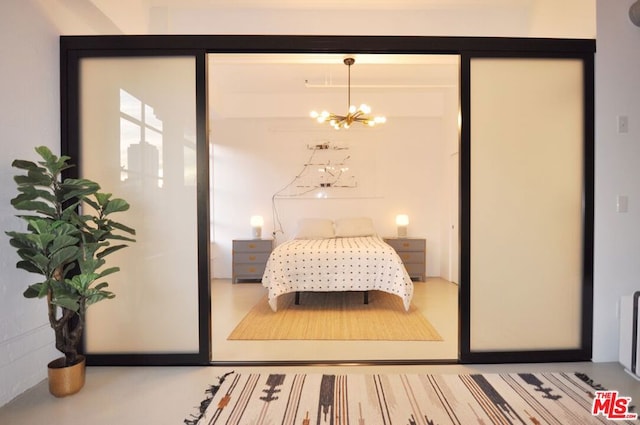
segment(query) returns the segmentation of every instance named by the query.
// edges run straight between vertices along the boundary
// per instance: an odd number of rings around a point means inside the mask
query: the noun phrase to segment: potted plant
[[[112,214],[128,210],[130,205],[124,200],[112,197],[111,193],[102,193],[97,183],[87,179],[62,178],[62,173],[71,167],[68,156],[57,157],[47,147],[41,146],[34,149],[43,160],[36,162],[21,160],[13,161],[12,166],[25,172],[14,177],[19,194],[10,201],[15,209],[24,212],[16,216],[26,221],[26,232],[7,231],[11,245],[16,248],[20,259],[17,263],[18,268],[41,275],[41,281],[28,286],[24,293],[26,298],[46,298],[49,322],[54,331],[56,348],[65,356],[49,363],[49,389],[54,396],[65,396],[79,391],[84,384],[84,357],[80,353],[80,344],[84,327],[87,308],[94,303],[115,297],[104,280],[107,275],[119,271],[118,267],[103,268],[106,256],[127,246],[126,242],[134,242],[130,235],[135,235],[135,230],[111,219]],[[58,377],[75,379],[75,383],[56,381]]]

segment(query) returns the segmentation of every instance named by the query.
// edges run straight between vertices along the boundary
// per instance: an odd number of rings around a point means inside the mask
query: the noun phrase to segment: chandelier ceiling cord
[[[365,104],[361,104],[358,109],[353,105],[351,103],[350,84],[351,80],[350,75],[351,66],[355,63],[355,58],[348,57],[343,60],[344,64],[348,66],[348,111],[346,115],[340,115],[324,111],[320,112],[312,111],[310,116],[320,123],[328,122],[333,127],[337,130],[342,128],[347,129],[351,126],[352,123],[358,122],[368,126],[372,126],[386,122],[386,118],[382,116],[371,117],[367,115],[371,113],[371,108]]]

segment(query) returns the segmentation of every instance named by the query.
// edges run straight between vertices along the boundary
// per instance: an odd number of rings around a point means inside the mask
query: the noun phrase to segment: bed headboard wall
[[[314,127],[310,130],[302,130],[307,123],[296,119],[257,119],[249,125],[225,121],[216,124],[216,132],[212,136],[212,263],[213,277],[226,278],[231,275],[231,240],[251,237],[250,216],[261,215],[265,220],[261,237],[268,238],[275,232],[276,244],[292,238],[299,218],[316,217],[333,219],[344,217],[371,217],[379,236],[394,236],[397,232],[395,217],[401,213],[412,217],[407,236],[427,238],[427,275],[440,276],[441,252],[447,249],[447,238],[443,236],[443,226],[447,221],[451,185],[447,180],[450,155],[441,117],[391,118],[383,127],[350,129],[345,132],[332,130],[327,134]],[[346,156],[350,156],[350,170],[357,184],[356,188],[338,187],[304,187],[312,180],[298,178],[303,170],[316,171]],[[323,141],[350,149],[338,150],[322,157],[308,147]]]

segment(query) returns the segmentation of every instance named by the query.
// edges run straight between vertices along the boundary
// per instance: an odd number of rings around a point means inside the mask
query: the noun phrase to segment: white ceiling
[[[517,18],[523,16],[520,11],[531,7],[541,0],[36,0],[44,11],[59,25],[62,34],[153,34],[154,22],[170,22],[172,34],[189,33],[188,21],[183,21],[178,17],[204,15],[221,11],[253,9],[268,10],[317,10],[326,13],[346,11],[357,21],[359,11],[388,10],[392,14],[402,10],[411,15],[412,11],[433,12],[445,11],[453,16],[478,16],[502,9],[519,12],[509,16]],[[301,95],[323,99],[346,98],[347,68],[343,63],[344,55],[260,55],[211,55],[210,60],[210,91],[212,98],[238,96],[249,93]],[[457,89],[459,74],[457,56],[397,55],[364,55],[355,53],[356,62],[351,69],[352,93],[356,104],[359,96],[376,99],[376,94],[415,95],[419,93],[441,93]]]
[[[351,85],[352,89],[402,90],[427,90],[456,87],[458,78],[458,58],[454,55],[370,55],[356,54],[352,55],[332,54],[226,54],[210,56],[209,67],[212,77],[211,81],[218,89],[233,92],[295,92],[336,89],[346,91],[349,69],[343,62],[345,56],[353,57],[356,61],[351,67]]]
[[[214,104],[215,117],[306,116],[312,109],[335,108],[346,109],[348,94],[348,68],[343,62],[345,55],[279,54],[226,54],[222,55],[211,55],[209,59],[209,99]],[[357,61],[351,67],[351,103],[357,105],[363,102],[371,104],[377,111],[389,116],[424,116],[432,113],[434,101],[441,104],[445,96],[457,96],[459,73],[458,57],[454,55],[356,55],[351,55]]]
[[[156,7],[183,8],[262,8],[271,9],[275,8],[294,9],[396,9],[418,9],[475,7],[500,6],[519,4],[528,4],[531,0],[119,0],[90,0],[95,4],[103,8],[107,6],[125,8],[133,6],[134,8],[143,7],[149,8]]]
[[[546,8],[562,9],[555,0],[35,0],[58,25],[62,34],[148,34],[157,33],[190,34],[203,23],[194,21],[200,19],[209,19],[213,16],[228,13],[244,13],[248,10],[281,12],[286,11],[317,11],[320,25],[326,28],[327,16],[334,16],[335,21],[353,23],[356,27],[366,22],[359,22],[359,17],[374,12],[388,11],[387,25],[402,33],[402,23],[391,21],[400,19],[401,13],[405,16],[416,16],[430,28],[434,29],[444,16],[447,27],[454,27],[456,32],[468,26],[469,18],[481,21],[497,19],[496,23],[520,19],[539,7],[538,3],[551,3]],[[348,34],[350,25],[342,25],[344,34]],[[561,0],[571,3],[594,0]],[[316,23],[306,26],[307,31],[316,32],[311,27]],[[271,13],[274,24],[280,26]],[[430,15],[438,21],[428,21]],[[243,28],[242,33],[248,33]]]

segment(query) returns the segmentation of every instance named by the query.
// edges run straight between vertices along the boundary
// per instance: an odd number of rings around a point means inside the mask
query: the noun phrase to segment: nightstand
[[[242,280],[261,280],[265,269],[266,263],[273,248],[273,240],[269,239],[249,239],[245,240],[233,240],[232,245],[232,282],[236,283]]]
[[[426,239],[422,238],[405,238],[398,237],[394,238],[384,238],[385,242],[394,248],[402,260],[406,270],[412,279],[416,279],[420,281],[424,281],[426,277]]]

